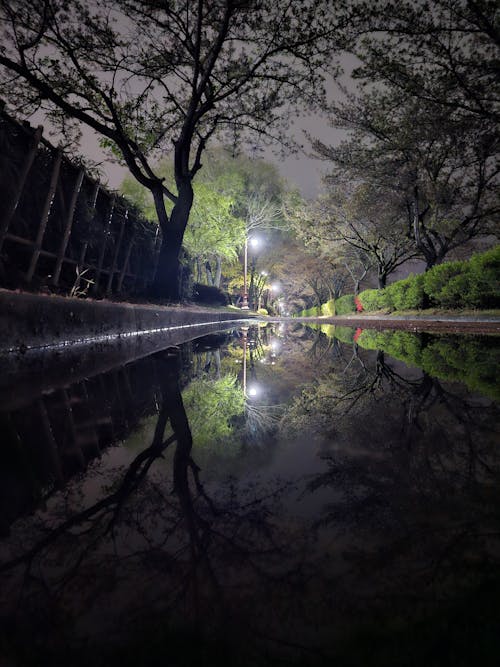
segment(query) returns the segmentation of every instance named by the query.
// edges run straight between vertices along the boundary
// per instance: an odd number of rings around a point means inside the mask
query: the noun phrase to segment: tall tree
[[[298,108],[322,105],[325,99],[323,77],[325,64],[330,65],[331,54],[342,47],[352,12],[348,2],[321,0],[310,4],[297,0],[278,3],[273,0],[175,0],[167,3],[156,0],[102,0],[97,4],[80,0],[0,0],[0,22],[3,43],[0,52],[0,83],[4,97],[24,112],[40,108],[61,125],[69,120],[91,127],[128,167],[133,177],[151,191],[163,237],[155,284],[155,293],[171,300],[179,297],[179,256],[193,201],[193,179],[201,167],[204,148],[214,135],[232,139],[256,134],[263,141],[277,141],[290,147],[289,120]],[[159,153],[174,144],[174,182],[166,183],[154,168]],[[165,197],[174,204],[170,216],[165,206]]]
[[[400,201],[389,192],[366,184],[339,184],[335,177],[329,176],[325,179],[326,185],[325,192],[314,202],[305,202],[289,211],[290,222],[298,237],[312,253],[323,258],[353,280],[356,294],[359,290],[360,284],[372,268],[376,270],[379,287],[384,287],[390,274],[405,262],[415,256],[416,252],[405,224],[406,212]]]
[[[419,100],[424,105],[437,104],[444,110],[450,110],[463,116],[471,116],[498,123],[500,119],[500,31],[497,1],[491,0],[401,0],[397,3],[387,0],[373,0],[366,9],[367,23],[361,37],[356,38],[353,48],[363,63],[353,74],[362,80],[388,84]]]
[[[243,181],[231,168],[231,161],[226,156],[223,165],[219,165],[220,151],[209,151],[207,155],[208,159],[208,168],[200,171],[193,182],[193,204],[190,216],[190,222],[184,235],[183,244],[192,263],[197,282],[204,282],[203,272],[206,276],[206,284],[220,286],[223,261],[235,261],[244,243],[245,233],[245,222],[235,214],[243,188]],[[137,205],[145,217],[154,223],[156,219],[154,201],[149,190],[130,177],[126,177],[121,186],[122,192]],[[155,166],[156,172],[167,180],[172,177],[172,163],[167,159]],[[171,212],[173,205],[167,201],[167,213]],[[212,168],[215,162],[218,168]]]
[[[498,158],[500,141],[495,124],[478,118],[466,117],[429,102],[425,106],[398,88],[368,88],[356,95],[349,95],[346,102],[332,107],[334,125],[350,131],[349,138],[334,148],[316,140],[313,145],[318,155],[332,163],[332,170],[328,180],[334,185],[345,181],[364,182],[368,188],[379,190],[382,198],[397,200],[406,210],[406,222],[402,225],[413,238],[415,249],[425,258],[428,267],[442,261],[450,251],[479,236],[493,232],[500,207],[498,192],[500,165]]]

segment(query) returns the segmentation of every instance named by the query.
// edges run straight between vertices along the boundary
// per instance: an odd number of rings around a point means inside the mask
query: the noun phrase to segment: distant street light
[[[256,237],[248,238],[248,235],[245,239],[244,254],[244,291],[241,309],[247,310],[249,309],[248,296],[247,278],[248,262],[248,247],[249,243],[254,249],[260,244],[260,240]]]

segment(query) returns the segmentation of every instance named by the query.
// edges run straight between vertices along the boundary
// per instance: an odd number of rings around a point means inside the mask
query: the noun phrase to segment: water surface
[[[29,373],[12,371],[0,418],[2,431],[0,576],[1,650],[9,664],[148,664],[321,665],[440,665],[491,664],[498,654],[500,538],[498,404],[498,339],[364,331],[330,326],[316,329],[280,325],[228,329],[97,374],[79,369],[79,380],[71,384],[64,373],[33,376],[33,391],[28,391]]]

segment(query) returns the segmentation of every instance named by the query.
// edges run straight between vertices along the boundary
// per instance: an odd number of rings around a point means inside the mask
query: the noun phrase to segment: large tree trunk
[[[214,285],[218,288],[220,288],[221,283],[222,271],[222,264],[221,259],[218,255],[216,258],[216,268],[214,280]]]
[[[156,273],[152,287],[152,292],[154,296],[171,301],[179,301],[181,297],[181,271],[180,256],[184,234],[193,201],[193,191],[191,181],[187,179],[180,184],[178,198],[169,219],[166,210],[161,186],[153,191],[155,206],[162,233],[162,241]]]
[[[382,269],[379,268],[378,275],[378,289],[382,289],[386,287],[387,277],[387,272]]]
[[[214,285],[214,280],[212,272],[212,268],[210,262],[206,260],[205,265],[207,283],[210,287]]]

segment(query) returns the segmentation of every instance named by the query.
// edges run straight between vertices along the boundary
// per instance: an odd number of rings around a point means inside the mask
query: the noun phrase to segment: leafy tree
[[[500,120],[500,85],[498,60],[500,45],[500,31],[498,23],[498,6],[495,0],[432,0],[405,0],[395,3],[390,0],[374,0],[366,9],[367,27],[353,48],[363,64],[354,71],[354,76],[366,81],[381,83],[400,89],[406,96],[418,99],[424,106],[436,105],[461,116],[481,118],[487,122]],[[384,31],[382,40],[379,28]]]
[[[226,140],[245,140],[250,136],[291,147],[290,119],[299,107],[314,108],[325,103],[324,72],[333,52],[341,48],[352,13],[348,3],[323,0],[314,3],[234,0],[177,0],[161,3],[156,0],[102,0],[98,4],[79,0],[20,0],[15,3],[2,0],[0,7],[2,46],[0,53],[0,84],[7,99],[25,113],[40,108],[64,129],[69,121],[90,126],[127,166],[134,178],[151,192],[162,233],[162,244],[154,288],[156,294],[173,299],[179,298],[179,256],[193,201],[193,179],[202,166],[202,156],[208,141],[216,135]],[[160,153],[173,144],[173,181],[165,182],[155,168]],[[165,197],[174,205],[169,215],[165,203]]]
[[[314,141],[318,155],[335,163],[330,179],[335,185],[343,181],[365,182],[399,198],[407,211],[407,227],[413,237],[416,248],[430,266],[443,260],[449,252],[476,237],[494,231],[498,210],[500,88],[498,64],[500,44],[496,3],[489,0],[440,0],[430,3],[426,0],[406,1],[376,0],[366,8],[366,23],[349,47],[361,61],[352,76],[360,82],[357,94],[347,93],[345,103],[331,105],[333,125],[349,132],[349,138],[336,148]]]
[[[473,122],[429,102],[426,107],[397,88],[372,89],[348,97],[346,102],[332,107],[334,125],[350,132],[350,137],[335,148],[318,141],[314,142],[316,153],[334,164],[327,181],[334,186],[346,181],[364,184],[365,193],[378,193],[378,209],[385,207],[385,202],[393,202],[397,211],[403,213],[399,227],[400,233],[412,235],[415,249],[425,258],[428,268],[442,261],[450,251],[476,237],[493,232],[500,206],[497,191],[500,168],[498,158],[499,138],[493,125],[481,119]],[[386,226],[390,224],[390,216],[384,216]]]
[[[243,187],[242,181],[226,163],[226,168],[216,170],[209,168],[199,173],[193,184],[193,205],[190,216],[190,224],[186,230],[183,243],[189,257],[193,259],[197,282],[203,282],[202,269],[206,270],[206,283],[220,287],[223,260],[233,261],[237,259],[239,249],[243,246],[245,233],[244,221],[235,215],[236,200]],[[154,222],[156,218],[154,203],[151,193],[129,176],[123,182],[121,188],[124,194],[136,204],[147,218]],[[164,161],[155,169],[167,179],[172,176],[172,169],[169,161]],[[167,203],[167,211],[173,207]],[[208,155],[211,161],[212,151]]]
[[[305,202],[294,211],[291,217],[292,224],[298,236],[313,252],[328,256],[332,264],[342,268],[354,282],[355,292],[359,292],[360,284],[372,267],[376,268],[379,287],[385,286],[388,276],[398,267],[416,254],[414,247],[403,224],[406,220],[406,211],[391,193],[366,184],[350,185],[337,185],[333,176],[325,181],[332,184],[331,189],[312,204]]]

